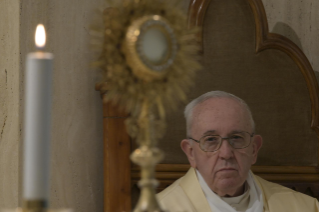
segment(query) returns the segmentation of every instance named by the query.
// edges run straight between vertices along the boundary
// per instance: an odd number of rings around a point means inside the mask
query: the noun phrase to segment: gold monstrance
[[[181,10],[177,9],[177,1],[166,2],[158,0],[126,0],[117,5],[108,2],[111,7],[103,10],[104,27],[101,29],[92,27],[92,32],[96,35],[103,35],[104,39],[102,46],[95,42],[96,49],[103,49],[100,58],[95,62],[103,71],[104,75],[102,91],[107,91],[104,100],[125,109],[130,116],[126,121],[127,130],[130,136],[135,139],[139,146],[131,155],[131,160],[141,167],[141,179],[138,184],[141,190],[141,195],[133,212],[158,212],[162,211],[155,197],[155,189],[158,183],[154,176],[155,167],[163,157],[163,152],[156,147],[157,141],[163,136],[166,125],[165,118],[168,111],[174,109],[179,102],[186,100],[186,92],[189,88],[196,71],[201,68],[197,61],[198,47],[195,37],[196,30],[187,29],[186,15]]]

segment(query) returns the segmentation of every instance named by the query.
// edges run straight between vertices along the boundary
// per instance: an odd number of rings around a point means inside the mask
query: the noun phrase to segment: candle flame
[[[35,38],[35,42],[37,47],[39,48],[43,48],[45,46],[46,40],[45,28],[44,27],[42,24],[38,24],[36,29]]]

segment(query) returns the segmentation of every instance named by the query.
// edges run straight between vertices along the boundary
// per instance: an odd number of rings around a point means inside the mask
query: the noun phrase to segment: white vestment
[[[223,200],[226,198],[222,198],[213,192],[209,187],[199,172],[196,169],[198,180],[212,211],[221,212],[236,212],[240,211],[230,205]],[[248,203],[247,207],[246,212],[263,212],[263,200],[262,193],[252,176],[252,173],[249,173],[247,180],[247,185],[249,188],[247,192],[243,194],[243,198],[246,195],[250,199],[247,199]]]

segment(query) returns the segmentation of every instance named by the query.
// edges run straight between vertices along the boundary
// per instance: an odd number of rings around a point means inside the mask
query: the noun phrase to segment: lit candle
[[[24,135],[24,164],[23,199],[29,201],[42,201],[47,202],[49,193],[49,178],[50,142],[51,120],[52,67],[53,54],[41,51],[45,45],[45,30],[43,25],[38,25],[37,28],[35,38],[36,45],[39,51],[30,53],[27,55],[25,76],[26,76],[25,106]]]

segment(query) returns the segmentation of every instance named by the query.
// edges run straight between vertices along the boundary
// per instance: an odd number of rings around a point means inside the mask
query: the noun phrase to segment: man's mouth
[[[236,171],[236,169],[234,168],[223,168],[219,170],[218,171],[218,172],[223,171]]]

